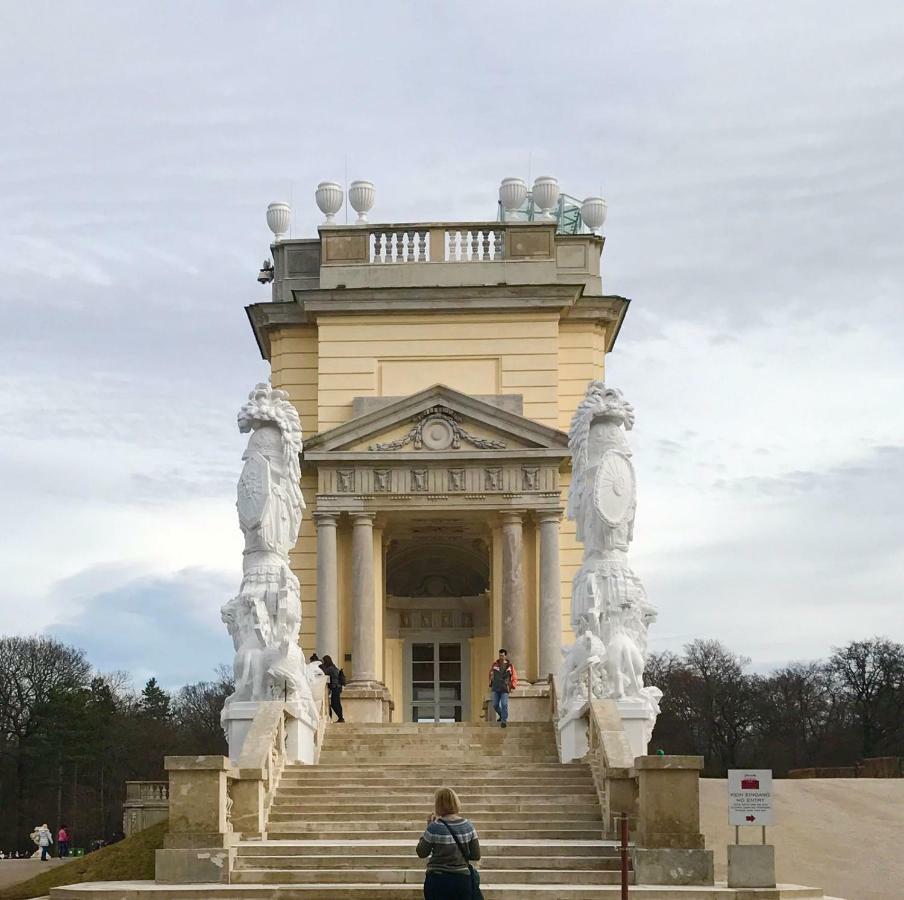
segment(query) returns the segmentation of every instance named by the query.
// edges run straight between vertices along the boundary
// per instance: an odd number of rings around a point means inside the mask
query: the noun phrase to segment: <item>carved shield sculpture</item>
[[[633,466],[628,456],[619,450],[609,449],[602,455],[595,479],[593,501],[595,509],[604,522],[611,527],[617,527],[628,521],[636,502],[636,484]]]
[[[271,492],[271,480],[269,463],[260,453],[254,453],[245,462],[237,487],[237,508],[240,525],[243,531],[250,531],[259,525],[267,502]]]

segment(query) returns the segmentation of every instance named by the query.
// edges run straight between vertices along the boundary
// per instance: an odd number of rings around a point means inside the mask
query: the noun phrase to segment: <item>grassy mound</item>
[[[155,850],[162,848],[168,823],[164,822],[131,835],[122,841],[94,852],[0,891],[0,900],[26,900],[47,895],[51,888],[83,882],[132,880],[150,880],[154,879]]]

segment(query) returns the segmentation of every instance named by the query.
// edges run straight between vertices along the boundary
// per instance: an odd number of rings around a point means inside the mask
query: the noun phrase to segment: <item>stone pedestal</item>
[[[520,687],[509,695],[509,722],[550,722],[553,718],[552,714],[549,688],[548,684],[536,684]],[[492,696],[488,695],[483,704],[486,721],[491,724],[496,723],[496,715],[492,705]]]
[[[632,773],[638,782],[638,821],[634,866],[638,884],[708,885],[714,884],[713,852],[704,849],[704,838],[700,830],[699,795],[699,773],[703,766],[703,758],[696,756],[643,756],[635,759]]]
[[[774,846],[766,844],[739,844],[728,846],[727,885],[731,888],[772,888],[776,887]]]
[[[192,757],[166,757],[165,767],[169,774],[169,829],[164,840],[165,849],[156,851],[155,876],[157,881],[163,883],[227,883],[235,852],[236,837],[227,818],[227,774],[230,760],[221,756],[196,756]]]
[[[391,721],[393,705],[388,689],[381,682],[361,683],[351,682],[342,692],[341,699],[345,721],[352,723],[387,723]]]
[[[559,727],[561,762],[566,763],[582,759],[586,756],[589,750],[589,741],[588,724],[586,716],[571,718],[567,723]]]
[[[632,758],[646,756],[648,751],[647,731],[651,729],[651,719],[649,708],[641,701],[630,699],[623,699],[616,702],[623,728],[632,752]]]
[[[287,703],[286,708],[291,714],[286,723],[286,740],[287,762],[313,764],[315,759],[315,740],[317,726],[305,704],[297,703]],[[231,765],[238,765],[249,729],[263,701],[231,702],[224,710],[222,719],[227,738]]]

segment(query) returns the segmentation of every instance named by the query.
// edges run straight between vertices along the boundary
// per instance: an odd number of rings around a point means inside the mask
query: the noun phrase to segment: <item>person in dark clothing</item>
[[[497,715],[497,720],[502,728],[507,728],[509,693],[517,688],[517,674],[513,665],[508,659],[506,649],[500,649],[498,658],[491,667],[489,674],[489,686],[492,692],[493,707]]]
[[[427,820],[427,828],[418,842],[416,852],[419,857],[428,859],[423,891],[425,900],[469,900],[472,896],[472,882],[469,863],[479,860],[481,855],[477,832],[471,822],[460,815],[461,805],[457,794],[450,788],[441,788],[435,795],[434,814]]]
[[[345,723],[341,701],[341,694],[344,683],[344,678],[342,672],[334,663],[330,655],[325,655],[320,666],[329,680],[330,704],[330,720],[335,712],[338,722]]]

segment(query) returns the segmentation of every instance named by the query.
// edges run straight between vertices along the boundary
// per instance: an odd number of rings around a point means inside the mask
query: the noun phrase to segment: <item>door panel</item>
[[[411,686],[411,720],[417,722],[431,721],[436,722],[463,722],[463,677],[462,642],[421,641],[412,643],[410,668],[408,674]]]

